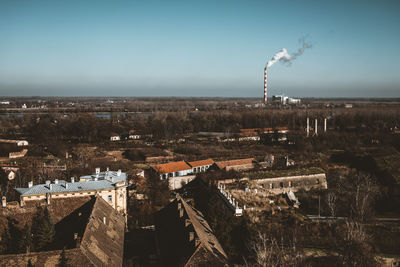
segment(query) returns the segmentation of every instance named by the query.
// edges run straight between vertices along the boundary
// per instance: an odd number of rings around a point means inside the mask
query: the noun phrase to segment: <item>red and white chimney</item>
[[[267,67],[265,67],[264,70],[264,103],[267,104]]]

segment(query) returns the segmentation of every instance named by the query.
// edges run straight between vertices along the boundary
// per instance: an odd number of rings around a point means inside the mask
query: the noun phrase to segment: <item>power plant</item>
[[[268,91],[267,84],[267,68],[271,67],[274,64],[279,61],[279,62],[286,63],[289,67],[291,64],[291,62],[303,54],[305,50],[312,47],[312,45],[306,42],[305,38],[303,38],[299,39],[299,41],[302,45],[298,50],[298,51],[292,54],[289,54],[286,48],[283,48],[273,56],[273,58],[269,60],[266,64],[264,68],[264,103],[266,106],[267,102],[267,89]],[[297,99],[286,97],[282,95],[276,96],[277,100],[279,98],[282,104],[286,105],[287,104],[299,104],[301,99]]]

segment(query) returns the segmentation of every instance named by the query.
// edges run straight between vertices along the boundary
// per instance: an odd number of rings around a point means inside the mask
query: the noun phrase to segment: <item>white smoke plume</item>
[[[267,62],[266,67],[270,67],[274,64],[279,61],[287,64],[290,66],[292,61],[303,54],[306,49],[312,48],[312,44],[311,44],[307,42],[306,41],[304,37],[299,39],[299,43],[301,43],[301,47],[299,48],[297,52],[296,52],[291,55],[288,52],[286,48],[282,48],[279,52],[275,54],[273,58]]]

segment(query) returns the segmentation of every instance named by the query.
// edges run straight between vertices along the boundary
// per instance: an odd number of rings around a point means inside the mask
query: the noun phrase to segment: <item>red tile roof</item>
[[[288,131],[288,127],[276,127],[275,130],[280,131]]]
[[[249,158],[245,159],[241,159],[226,161],[216,162],[216,165],[221,169],[223,169],[227,167],[228,166],[233,166],[249,164],[253,163],[256,160],[253,158]]]
[[[191,170],[192,168],[184,161],[180,161],[178,162],[174,162],[163,164],[155,165],[151,166],[153,169],[159,173],[169,173],[186,170]]]
[[[212,165],[214,162],[215,161],[211,159],[207,159],[205,160],[196,161],[188,162],[190,165],[190,166],[195,167],[210,165]]]

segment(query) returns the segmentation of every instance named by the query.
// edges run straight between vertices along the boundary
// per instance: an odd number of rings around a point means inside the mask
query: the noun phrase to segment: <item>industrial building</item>
[[[297,105],[301,103],[301,99],[292,98],[284,95],[273,95],[272,97],[272,101],[275,103],[279,103],[283,105],[288,105],[286,104],[293,105]]]

